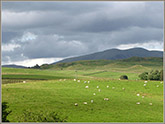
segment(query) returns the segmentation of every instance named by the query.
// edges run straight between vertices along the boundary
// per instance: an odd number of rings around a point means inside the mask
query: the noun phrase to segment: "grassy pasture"
[[[90,80],[90,83],[84,83],[84,79],[79,83],[72,80],[72,79],[68,79],[65,81],[54,80],[44,81],[30,81],[26,83],[4,84],[2,86],[2,100],[8,102],[12,112],[8,119],[12,122],[17,122],[22,113],[24,109],[36,112],[41,110],[45,112],[57,111],[63,116],[68,116],[68,122],[163,122],[163,84],[160,83],[160,81],[149,81],[146,87],[143,87],[144,81],[132,81],[110,80],[106,80],[102,79],[98,80]],[[109,101],[104,101],[104,98],[109,98]],[[102,90],[99,93],[97,86]],[[87,102],[88,104],[84,106],[83,102]],[[87,90],[85,87],[87,84],[89,87]],[[138,102],[142,103],[139,105],[135,104]],[[73,105],[78,102],[78,106]],[[89,102],[94,99],[93,103]],[[105,87],[109,84],[109,88]],[[97,93],[94,97],[93,93]],[[149,105],[150,101],[153,105]],[[140,96],[135,95],[140,93]],[[116,89],[112,89],[113,86]],[[122,89],[124,86],[125,90]],[[155,86],[159,85],[159,87]],[[144,98],[141,97],[144,96]]]
[[[12,112],[8,117],[9,122],[17,122],[22,120],[20,118],[25,110],[32,111],[30,112],[36,113],[43,111],[46,116],[48,112],[49,113],[54,111],[59,113],[61,117],[68,117],[67,122],[163,122],[163,83],[159,83],[162,81],[149,81],[144,87],[144,81],[138,79],[138,75],[145,71],[150,71],[154,69],[162,70],[162,59],[152,58],[147,58],[140,59],[136,57],[132,59],[113,61],[108,60],[90,61],[86,61],[70,63],[58,65],[46,65],[42,66],[42,69],[26,69],[10,68],[2,67],[2,102],[8,102],[9,108]],[[118,80],[121,75],[127,75],[130,80]],[[80,79],[82,82],[73,81],[74,78]],[[109,98],[109,101],[105,101],[104,98]],[[89,79],[90,83],[84,83],[84,81],[88,81]],[[83,102],[87,102],[88,104],[84,106]],[[78,106],[73,105],[78,102]],[[97,86],[99,86],[100,92],[98,90]],[[88,84],[89,88],[85,88]],[[140,101],[140,104],[135,104]],[[92,99],[94,102],[90,103]],[[24,80],[27,83],[23,83]],[[108,84],[109,88],[106,88]],[[125,87],[125,90],[121,89]],[[94,92],[97,95],[93,95]],[[141,96],[137,96],[138,93]],[[149,105],[150,102],[153,105]]]

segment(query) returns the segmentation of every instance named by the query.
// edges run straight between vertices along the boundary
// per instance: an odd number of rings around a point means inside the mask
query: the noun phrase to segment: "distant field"
[[[161,70],[163,65],[162,63],[162,59],[152,58],[140,58],[136,58],[131,59],[114,61],[105,60],[93,61],[83,61],[71,63],[64,63],[56,65],[44,65],[39,69],[23,69],[2,67],[2,102],[8,102],[9,108],[12,112],[8,118],[10,122],[21,122],[20,118],[25,110],[35,113],[42,111],[44,112],[44,114],[52,112],[57,112],[63,117],[68,117],[66,122],[163,122],[163,83],[160,81],[148,81],[144,87],[144,81],[140,80],[138,76],[141,73],[145,71],[150,71],[153,69]],[[120,75],[127,75],[130,80],[119,80]],[[80,82],[74,81],[75,78],[81,80]],[[105,102],[104,98],[108,98],[110,100]],[[90,83],[84,83],[84,81],[90,81]],[[83,102],[87,102],[87,105],[84,105]],[[73,105],[78,102],[78,106]],[[84,87],[89,86],[89,89]],[[97,95],[93,95],[94,92]],[[138,93],[141,96],[137,96]],[[99,88],[101,92],[98,91]],[[139,102],[141,104],[136,104]],[[90,101],[93,100],[93,103]]]

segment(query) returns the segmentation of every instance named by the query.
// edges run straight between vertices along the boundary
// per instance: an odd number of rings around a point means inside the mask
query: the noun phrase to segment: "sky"
[[[2,41],[1,45],[2,51],[2,65],[10,64],[14,64],[26,66],[33,66],[36,64],[52,63],[69,57],[78,56],[92,53],[102,51],[113,48],[126,49],[137,47],[141,47],[150,50],[156,50],[163,51],[163,2],[114,2],[110,1],[98,2],[94,1],[92,2],[86,1],[61,2],[57,1],[55,2],[2,2]]]

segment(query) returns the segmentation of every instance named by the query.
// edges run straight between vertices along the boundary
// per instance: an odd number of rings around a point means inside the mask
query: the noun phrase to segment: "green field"
[[[6,68],[2,68],[2,102],[8,102],[9,109],[13,111],[9,114],[8,119],[11,122],[23,122],[23,114],[26,110],[35,113],[40,113],[41,111],[46,115],[47,113],[56,112],[63,118],[67,117],[66,121],[69,122],[163,122],[163,83],[160,81],[148,81],[144,87],[144,81],[140,80],[138,76],[141,73],[145,71],[149,71],[153,69],[162,69],[162,63],[152,61],[147,65],[145,61],[140,61],[139,63],[131,62],[122,63],[118,61],[118,63],[106,61],[102,61],[100,62],[93,61],[91,62],[87,61],[83,62],[77,62],[78,64],[73,63],[69,66],[67,65],[45,66],[41,69],[26,69]],[[129,80],[119,80],[119,77],[125,73],[129,78]],[[84,83],[84,81],[90,81],[90,83]],[[108,98],[108,101],[104,100],[104,98]],[[79,106],[74,106],[76,102]],[[87,102],[87,104],[83,104],[83,102]],[[95,66],[90,66],[94,64],[95,62]],[[78,79],[75,81],[72,79]],[[23,83],[24,80],[27,83]],[[97,95],[93,95],[94,92]],[[85,88],[87,86],[90,88]],[[139,102],[141,104],[136,104]],[[93,103],[90,101],[93,100]],[[80,82],[76,81],[80,80]],[[100,88],[100,92],[98,91]]]

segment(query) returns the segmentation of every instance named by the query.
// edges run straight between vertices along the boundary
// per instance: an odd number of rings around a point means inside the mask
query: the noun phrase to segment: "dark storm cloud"
[[[3,2],[2,7],[2,45],[6,45],[2,50],[2,55],[3,61],[12,60],[14,61],[29,58],[34,58],[63,57],[79,55],[85,54],[116,47],[122,44],[131,44],[153,42],[163,42],[163,2]]]

